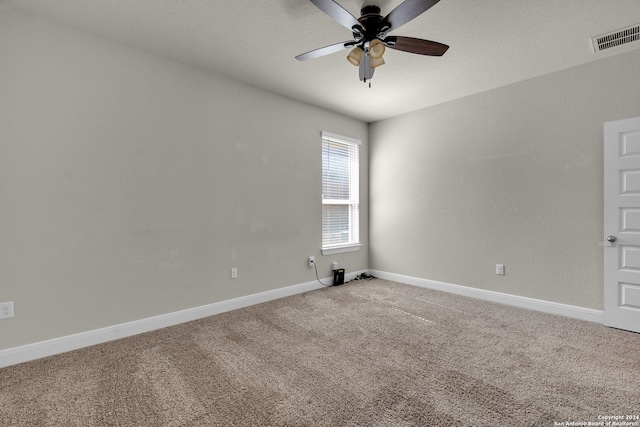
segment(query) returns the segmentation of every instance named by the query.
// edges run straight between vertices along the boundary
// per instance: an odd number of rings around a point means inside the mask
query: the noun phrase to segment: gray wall
[[[315,280],[315,273],[307,265],[306,256],[315,254],[322,278],[330,275],[330,262],[336,260],[350,272],[368,268],[367,124],[281,97],[152,54],[22,14],[5,11],[0,15],[0,301],[15,301],[15,318],[0,322],[0,350],[273,289]],[[321,133],[322,129],[361,139],[361,240],[364,246],[359,252],[327,257],[321,256]],[[229,267],[238,267],[239,279],[229,279]]]
[[[640,115],[640,50],[471,96],[370,125],[370,268],[382,271],[596,309],[603,309],[603,274],[602,249],[594,245],[602,239],[603,219],[603,129],[603,122]],[[506,276],[495,276],[495,263],[506,264]]]
[[[602,309],[602,252],[594,243],[602,238],[602,122],[640,115],[640,50],[433,107],[370,125],[265,92],[171,60],[26,15],[2,11],[0,21],[0,301],[15,301],[16,318],[0,321],[0,350],[313,280],[315,275],[306,265],[307,255],[316,255],[322,277],[329,274],[329,261],[337,260],[351,271],[368,268],[597,309]],[[362,139],[361,186],[361,251],[324,258],[320,252],[320,133],[322,129]],[[507,276],[495,277],[494,264],[506,263]],[[229,279],[229,267],[239,267],[239,279]]]

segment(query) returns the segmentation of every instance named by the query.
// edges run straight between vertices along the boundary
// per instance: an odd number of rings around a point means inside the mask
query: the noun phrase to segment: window
[[[353,251],[359,249],[359,140],[323,132],[322,137],[322,248],[323,254]]]

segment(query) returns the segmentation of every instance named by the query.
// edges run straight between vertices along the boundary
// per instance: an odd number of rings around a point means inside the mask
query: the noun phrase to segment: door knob
[[[616,236],[611,235],[609,236],[608,236],[606,240],[611,243],[617,242],[615,241],[617,240]]]

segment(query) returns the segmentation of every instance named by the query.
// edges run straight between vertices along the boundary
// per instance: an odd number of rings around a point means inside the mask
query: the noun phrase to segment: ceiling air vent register
[[[626,44],[640,41],[640,23],[632,26],[597,36],[592,37],[593,48],[595,53],[615,47]]]

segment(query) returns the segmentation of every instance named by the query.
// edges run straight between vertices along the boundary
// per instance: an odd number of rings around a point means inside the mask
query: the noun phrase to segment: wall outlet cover
[[[14,307],[13,302],[2,302],[4,303],[0,303],[0,319],[4,319],[13,318],[14,316]]]

